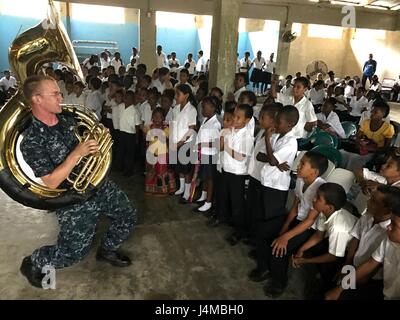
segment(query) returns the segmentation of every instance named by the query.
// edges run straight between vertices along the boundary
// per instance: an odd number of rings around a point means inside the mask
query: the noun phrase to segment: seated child
[[[342,209],[346,202],[346,193],[342,186],[334,183],[326,183],[321,185],[317,192],[317,196],[313,204],[313,208],[320,213],[317,222],[317,231],[302,245],[293,258],[293,267],[299,267],[306,264],[317,264],[319,270],[322,278],[322,287],[324,291],[332,287],[334,277],[344,261],[347,246],[351,238],[350,232],[356,223],[356,217]],[[310,252],[311,257],[307,256]]]
[[[169,169],[168,162],[168,149],[169,129],[165,122],[164,109],[158,107],[153,110],[151,125],[145,131],[147,144],[146,161],[145,192],[152,195],[166,196],[175,191],[175,178],[173,172]]]
[[[399,275],[400,271],[400,190],[395,187],[385,186],[381,185],[373,195],[374,200],[369,201],[368,208],[372,205],[376,206],[376,211],[382,210],[383,212],[377,214],[382,222],[377,222],[374,214],[374,220],[381,225],[372,227],[378,230],[373,234],[377,241],[383,232],[387,229],[381,242],[371,241],[371,245],[367,247],[360,260],[356,270],[356,289],[349,289],[345,291],[343,286],[337,286],[326,293],[325,298],[329,300],[343,299],[350,300],[355,299],[359,300],[382,299],[400,299],[400,279]],[[383,265],[383,285],[377,281],[368,279],[374,279]],[[370,222],[365,228],[372,225],[371,218],[365,218],[364,222]],[[389,226],[387,217],[390,212],[391,218]],[[358,247],[361,248],[361,240]],[[367,237],[371,231],[364,236]],[[373,201],[378,202],[373,205]],[[375,246],[376,250],[372,251]]]
[[[320,113],[316,114],[318,119],[317,126],[324,131],[328,132],[330,134],[338,137],[344,139],[345,137],[345,133],[338,116],[334,111],[335,110],[336,98],[328,98],[323,104],[322,108]]]

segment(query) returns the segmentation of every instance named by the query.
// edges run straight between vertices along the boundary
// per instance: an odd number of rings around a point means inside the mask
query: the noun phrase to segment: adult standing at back
[[[168,61],[166,54],[162,51],[162,46],[158,44],[156,53],[157,61],[157,68],[161,68],[164,67],[169,68]]]
[[[252,72],[250,80],[253,82],[253,91],[254,91],[256,95],[260,95],[259,86],[260,82],[262,82],[262,70],[266,63],[265,59],[262,56],[262,52],[258,50],[256,58],[252,61],[252,64],[254,64],[254,68]]]
[[[201,49],[198,53],[198,59],[196,67],[196,70],[197,74],[204,74],[206,71],[206,62],[207,62],[204,57],[204,53]]]
[[[272,75],[275,74],[276,68],[276,63],[274,60],[274,53],[271,53],[270,58],[266,63],[265,67],[264,65],[264,70],[262,74],[264,76],[262,77],[261,92],[263,94],[265,94],[268,88],[268,85],[271,84]]]
[[[374,59],[373,61],[373,54],[369,54],[369,60],[366,61],[363,68],[362,82],[362,86],[365,88],[367,78],[368,78],[371,85],[372,81],[372,78],[376,71],[377,63]]]

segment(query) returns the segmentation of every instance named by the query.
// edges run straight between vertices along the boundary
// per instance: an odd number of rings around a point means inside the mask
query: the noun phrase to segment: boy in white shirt
[[[256,243],[256,228],[259,222],[263,220],[263,212],[260,205],[262,198],[261,172],[265,163],[257,160],[257,156],[260,152],[266,154],[265,137],[265,131],[275,126],[275,119],[278,112],[283,106],[278,103],[270,103],[272,104],[267,104],[261,108],[259,115],[259,120],[261,128],[255,139],[255,144],[249,163],[248,169],[249,179],[249,183],[246,195],[246,213],[247,217],[246,221],[247,225],[248,236],[251,243]],[[255,93],[249,91],[253,94]]]
[[[314,200],[313,207],[320,214],[317,221],[317,231],[302,245],[293,258],[293,267],[299,267],[305,264],[317,264],[319,270],[322,278],[322,286],[323,292],[332,287],[334,278],[344,261],[347,246],[351,239],[350,231],[352,230],[357,220],[357,218],[342,208],[346,203],[346,193],[341,185],[334,183],[325,183],[320,186],[318,190],[316,199]],[[309,252],[312,257],[306,257]]]
[[[102,83],[100,79],[98,78],[92,78],[90,81],[89,85],[89,89],[91,90],[87,95],[86,101],[86,105],[93,110],[96,114],[99,120],[100,122],[101,120],[102,106],[103,106],[104,100],[103,96],[100,91],[100,90]]]
[[[114,69],[116,72],[119,71],[120,67],[123,66],[123,62],[121,58],[121,56],[119,52],[115,52],[114,57],[111,61],[110,65],[114,67]]]
[[[113,131],[113,138],[114,142],[113,146],[115,154],[116,155],[118,154],[118,150],[120,146],[120,119],[122,111],[125,109],[124,96],[124,92],[121,88],[115,93],[114,98],[114,102],[111,107],[112,111],[112,115]]]
[[[326,293],[325,298],[328,300],[335,300],[339,298],[350,300],[355,299],[359,300],[382,299],[400,299],[400,279],[399,275],[400,271],[400,192],[399,188],[386,186],[378,186],[378,201],[381,200],[378,210],[383,210],[385,213],[390,210],[391,218],[390,224],[386,226],[387,230],[385,236],[376,249],[367,260],[357,267],[356,272],[356,290],[348,290],[344,292],[343,286],[338,286]],[[371,285],[371,279],[368,284],[363,284],[364,280],[370,278],[376,274],[383,265],[383,287],[376,284]],[[379,239],[382,230],[378,230],[374,236]],[[371,246],[377,246],[374,242]],[[362,260],[366,259],[363,255]],[[371,251],[369,247],[367,252]]]
[[[324,103],[322,107],[321,112],[317,114],[318,121],[317,124],[319,128],[325,131],[334,136],[344,139],[345,137],[345,133],[341,123],[338,115],[334,111],[336,103],[336,98],[328,98]]]
[[[245,231],[245,181],[248,169],[248,162],[252,152],[254,138],[250,131],[246,127],[253,115],[253,111],[251,106],[244,104],[236,107],[234,113],[234,128],[226,135],[220,148],[224,151],[223,156],[223,169],[222,173],[223,177],[222,210],[224,216],[228,216],[231,211],[235,231],[225,239],[232,245],[236,245],[239,240],[246,236]]]
[[[141,122],[138,111],[135,106],[135,95],[133,91],[129,91],[125,93],[124,104],[125,108],[120,111],[120,146],[116,157],[117,169],[122,170],[123,175],[128,177],[132,175],[134,171],[135,156],[135,152],[137,147],[137,133],[140,127]]]
[[[349,120],[355,123],[358,123],[360,119],[362,112],[366,110],[368,106],[368,99],[364,96],[365,94],[365,88],[363,87],[359,87],[356,92],[356,95],[352,97],[350,101],[349,106],[350,113]]]
[[[271,85],[271,96],[279,102],[285,105],[294,105],[298,109],[300,118],[297,124],[292,133],[297,139],[306,138],[307,136],[313,129],[317,124],[317,118],[315,114],[313,105],[304,95],[309,86],[309,82],[307,78],[303,77],[299,77],[294,80],[293,92],[292,96],[283,95],[276,92],[276,81],[277,80],[273,79]]]
[[[237,102],[239,101],[240,94],[245,91],[246,91],[246,85],[245,81],[246,75],[243,73],[239,73],[235,75],[234,84],[235,91],[233,94],[234,101]],[[233,100],[232,97],[228,97],[228,100],[231,101]]]
[[[196,66],[196,70],[197,74],[204,74],[206,71],[206,61],[203,55],[204,55],[203,51],[201,49],[198,53],[198,60]]]
[[[63,103],[66,104],[73,104],[74,98],[76,96],[74,90],[74,83],[69,81],[65,83],[65,93],[63,99]]]
[[[219,135],[221,129],[221,125],[217,117],[216,112],[218,107],[219,101],[216,97],[209,96],[204,98],[202,101],[202,111],[204,118],[204,120],[197,135],[196,143],[201,156],[200,161],[200,168],[199,175],[202,182],[202,193],[200,197],[197,201],[199,203],[205,203],[196,210],[199,212],[206,213],[210,212],[212,205],[214,186],[214,181],[216,174],[216,167],[218,155]]]
[[[286,78],[286,80],[285,84],[280,91],[280,94],[289,96],[293,95],[293,90],[292,81],[293,77],[290,75],[289,74]]]
[[[189,53],[187,57],[187,60],[185,62],[185,66],[188,62],[189,63],[189,67],[188,69],[190,76],[193,76],[195,72],[196,68],[196,62],[197,61],[193,60],[193,54],[191,53]]]
[[[169,125],[171,124],[170,123],[173,119],[173,115],[174,101],[175,91],[172,89],[166,89],[162,95],[161,96],[160,101],[160,105],[163,110],[164,110],[165,118],[165,122]]]
[[[146,133],[146,131],[145,127],[149,127],[151,125],[152,121],[152,115],[155,108],[159,107],[160,94],[155,88],[148,90],[148,98],[146,103],[142,104],[141,120],[143,124],[142,130],[143,129]]]
[[[85,90],[85,85],[80,81],[78,81],[74,83],[74,91],[75,95],[72,96],[71,102],[72,104],[85,105],[86,103],[86,93],[83,92],[84,88]]]
[[[158,79],[152,81],[151,88],[156,88],[159,93],[162,94],[166,88],[173,88],[171,83],[170,80],[170,72],[168,68],[164,67],[162,68],[160,68],[158,72],[160,74],[159,75]]]
[[[326,94],[324,88],[324,84],[323,80],[318,80],[314,85],[314,86],[309,92],[309,97],[311,101],[314,106],[314,108],[318,110],[320,108],[324,101]]]
[[[171,55],[171,60],[170,58],[168,62],[169,64],[170,72],[176,74],[178,67],[179,69],[180,63],[179,59],[176,58],[176,52],[172,52]]]

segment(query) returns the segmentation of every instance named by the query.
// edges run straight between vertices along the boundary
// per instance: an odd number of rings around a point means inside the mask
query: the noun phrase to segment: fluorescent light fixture
[[[396,5],[390,8],[390,10],[399,10],[400,8],[400,4],[399,4],[397,5]]]
[[[373,9],[385,10],[389,10],[389,8],[387,7],[380,6],[370,5],[366,5],[363,7]]]
[[[318,0],[308,0],[311,2],[318,3],[320,1]]]
[[[359,2],[353,1],[330,1],[331,4],[336,5],[345,5],[343,6],[352,5],[358,6],[363,5]]]

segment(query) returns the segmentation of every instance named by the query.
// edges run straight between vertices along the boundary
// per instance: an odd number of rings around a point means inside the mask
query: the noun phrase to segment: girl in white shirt
[[[195,134],[197,113],[195,106],[196,102],[192,92],[189,86],[185,84],[181,84],[176,89],[176,95],[175,99],[177,104],[173,110],[173,117],[171,137],[171,148],[174,150],[171,150],[170,157],[171,161],[175,160],[177,165],[175,169],[177,174],[179,175],[179,188],[175,193],[175,195],[183,195],[180,201],[181,204],[189,203],[188,202],[190,195],[192,168],[191,153],[193,141],[193,134]],[[176,159],[171,159],[171,154],[172,156],[175,150]]]
[[[257,57],[252,61],[252,65],[254,65],[254,68],[251,75],[250,81],[254,82],[253,83],[253,92],[254,90],[256,94],[261,94],[259,87],[260,82],[262,82],[263,75],[262,72],[263,67],[267,64],[265,60],[262,56],[262,52],[258,50],[257,55]]]
[[[221,129],[221,125],[216,114],[219,102],[216,97],[207,96],[202,101],[202,111],[204,118],[202,125],[201,125],[196,139],[197,149],[200,150],[200,170],[199,174],[202,182],[202,192],[201,196],[196,202],[205,202],[202,206],[198,208],[198,212],[209,212],[212,206],[212,203],[214,186],[213,182],[216,175],[216,167],[218,155],[219,133]]]

